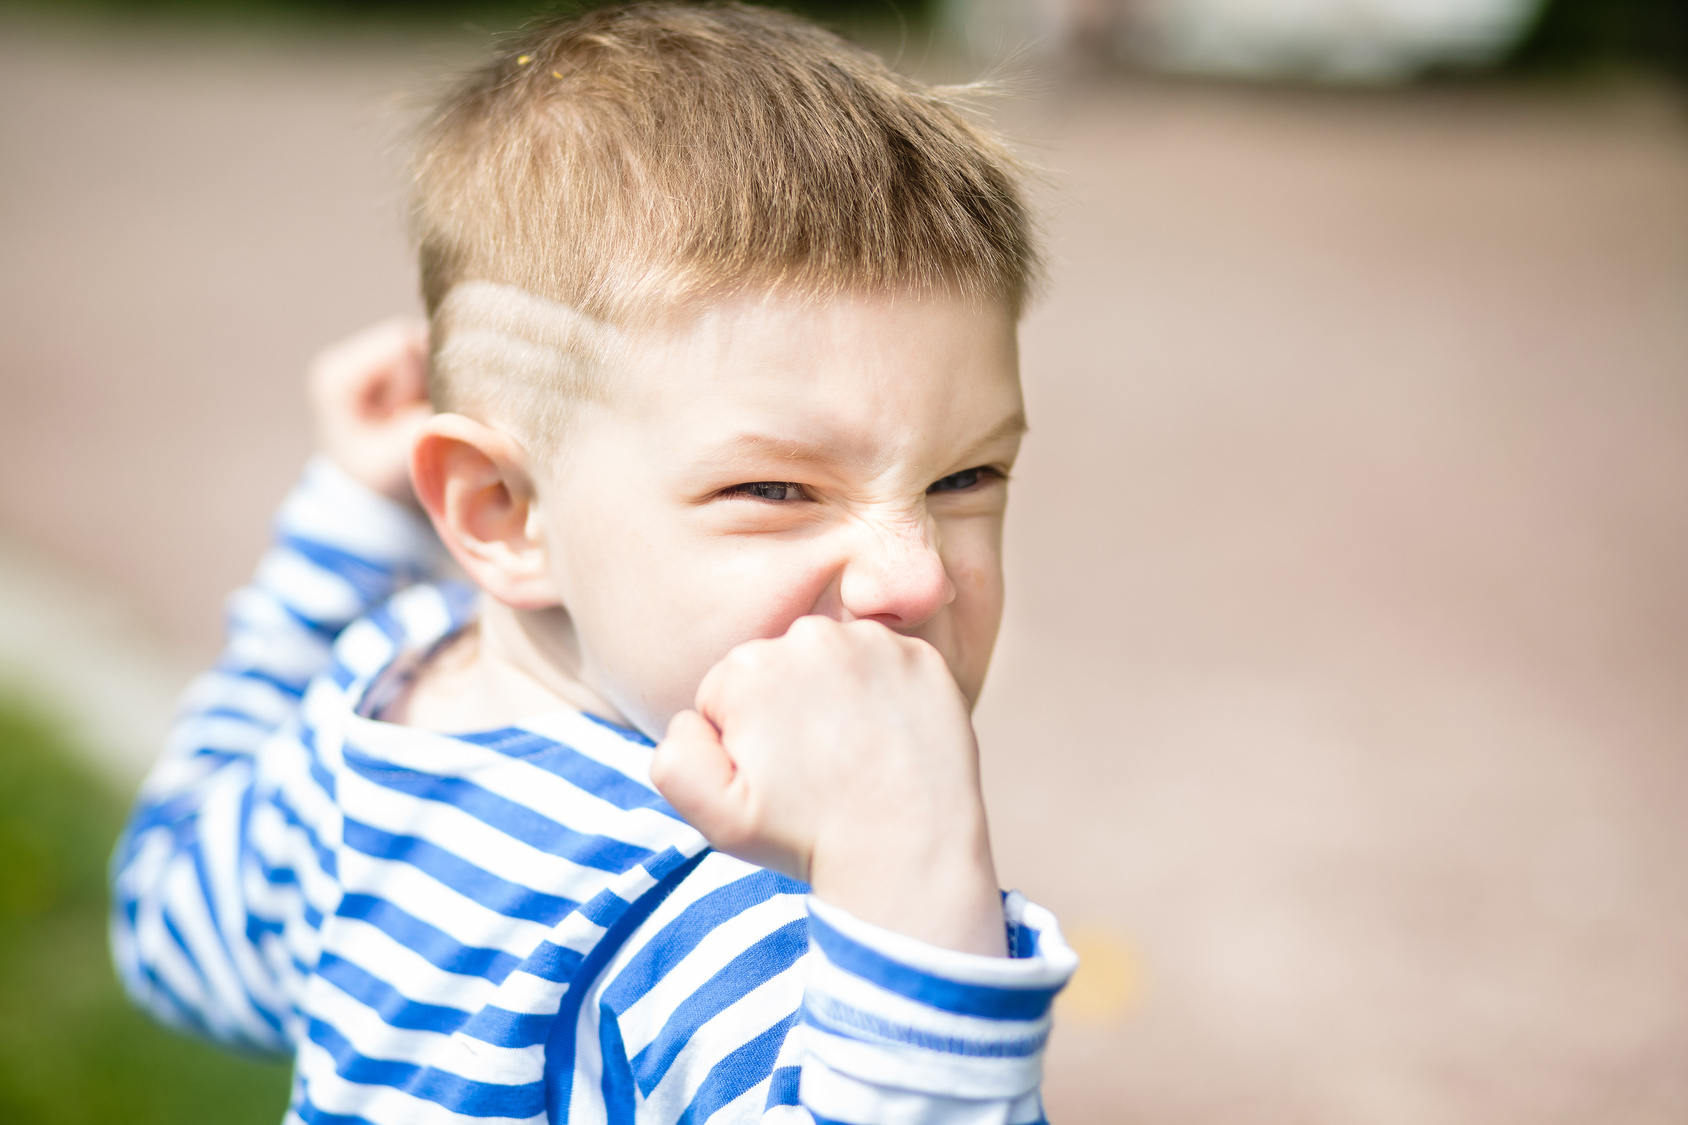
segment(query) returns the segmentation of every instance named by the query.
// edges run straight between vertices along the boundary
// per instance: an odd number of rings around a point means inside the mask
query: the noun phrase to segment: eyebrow
[[[809,462],[832,465],[842,460],[827,444],[746,431],[737,435],[716,447],[718,452],[754,451],[767,453],[785,460],[796,462]],[[989,446],[1005,438],[1024,434],[1029,428],[1023,407],[1007,415],[966,447],[970,450]]]
[[[1029,429],[1029,424],[1022,406],[1006,416],[983,435],[969,448],[974,449],[987,446],[1005,438],[1023,436]]]

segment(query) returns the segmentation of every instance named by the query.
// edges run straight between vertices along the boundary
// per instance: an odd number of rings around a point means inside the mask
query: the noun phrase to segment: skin
[[[429,664],[396,720],[443,730],[480,728],[568,705],[665,736],[652,762],[654,784],[718,848],[807,880],[817,895],[869,921],[951,949],[1002,956],[1003,930],[969,716],[984,679],[1002,612],[1001,536],[1009,473],[1024,429],[1014,322],[1005,307],[890,292],[814,303],[766,293],[739,298],[629,340],[616,360],[607,401],[578,408],[556,453],[539,460],[503,428],[457,414],[424,421],[410,457],[416,493],[454,557],[489,596],[477,631]]]

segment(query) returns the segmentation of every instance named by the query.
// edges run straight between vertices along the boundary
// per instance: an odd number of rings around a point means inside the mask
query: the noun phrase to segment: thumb
[[[651,782],[683,818],[699,830],[713,845],[728,850],[739,834],[740,815],[730,787],[738,772],[715,727],[694,710],[676,713],[651,762]]]

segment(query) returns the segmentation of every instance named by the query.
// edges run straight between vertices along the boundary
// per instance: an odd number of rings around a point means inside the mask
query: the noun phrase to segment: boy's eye
[[[929,493],[966,490],[975,487],[982,480],[999,475],[988,467],[980,466],[954,473],[935,482],[927,488]]]
[[[726,490],[726,496],[743,496],[770,501],[792,501],[810,499],[802,486],[794,482],[755,482],[738,485]]]

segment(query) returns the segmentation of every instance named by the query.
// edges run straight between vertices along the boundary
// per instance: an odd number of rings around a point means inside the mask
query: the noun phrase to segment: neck
[[[627,720],[612,703],[580,679],[582,662],[574,627],[565,609],[517,611],[483,595],[477,624],[431,659],[417,676],[407,697],[383,715],[390,722],[445,732],[484,729],[505,725],[545,712],[566,709],[584,711],[626,726]]]
[[[577,635],[568,612],[560,607],[543,610],[516,610],[483,595],[481,610],[481,649],[478,662],[483,686],[492,697],[545,696],[554,704],[588,712],[625,725],[625,717],[600,693],[581,680],[582,661]]]

